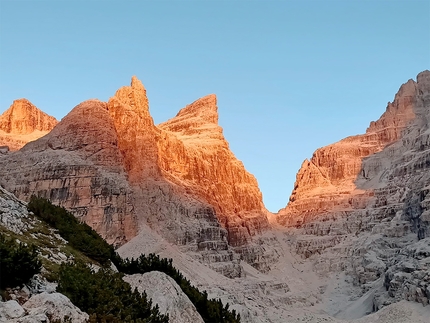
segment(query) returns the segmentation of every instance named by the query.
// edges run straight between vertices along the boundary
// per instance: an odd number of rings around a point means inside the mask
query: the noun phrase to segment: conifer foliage
[[[184,277],[172,264],[172,259],[161,258],[157,255],[153,254],[149,254],[148,256],[142,255],[136,259],[123,259],[117,255],[112,260],[119,271],[128,274],[144,273],[152,271],[159,271],[164,273],[173,278],[194,305],[205,322],[216,323],[240,323],[240,315],[234,310],[230,311],[228,302],[224,307],[220,299],[208,299],[208,295],[206,291],[200,293],[199,289],[192,285],[189,280]]]
[[[57,291],[69,297],[73,304],[90,315],[90,323],[95,322],[104,322],[108,323],[125,322],[142,323],[146,322],[157,323],[169,323],[168,316],[160,314],[158,306],[152,307],[152,302],[147,298],[146,294],[141,294],[135,288],[133,291],[129,284],[122,280],[122,274],[118,273],[113,273],[110,269],[102,268],[96,272],[86,265],[81,263],[75,264],[62,264],[60,269],[59,280]]]
[[[4,289],[7,287],[14,287],[19,286],[28,282],[32,276],[40,272],[42,264],[38,258],[38,253],[36,247],[33,245],[26,245],[20,242],[19,243],[12,239],[8,238],[4,235],[0,233],[0,289]]]
[[[53,205],[50,201],[43,198],[39,198],[32,196],[30,201],[27,206],[29,211],[33,212],[36,216],[44,221],[57,230],[61,237],[68,241],[69,244],[74,248],[78,250],[88,257],[98,262],[103,265],[108,265],[110,260],[115,252],[113,246],[109,245],[98,233],[85,223],[78,221],[72,214],[62,207]]]

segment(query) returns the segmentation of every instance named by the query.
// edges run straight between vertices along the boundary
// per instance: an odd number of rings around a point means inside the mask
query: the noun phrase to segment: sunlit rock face
[[[157,136],[157,130],[151,117],[149,111],[149,105],[145,89],[141,82],[134,76],[130,85],[120,88],[110,100],[107,105],[110,116],[114,124],[118,137],[118,146],[123,157],[124,166],[129,176],[130,182],[140,182],[149,177],[156,178],[160,176],[160,170],[158,165]]]
[[[17,150],[24,146],[28,142],[35,140],[45,135],[54,128],[58,121],[53,117],[48,115],[40,110],[26,99],[20,99],[14,101],[10,108],[3,113],[0,117],[0,146],[8,146],[10,150]]]
[[[244,252],[242,246],[250,246],[254,237],[268,228],[267,211],[262,202],[262,196],[255,178],[245,170],[243,165],[230,150],[218,122],[218,114],[215,95],[210,95],[200,99],[182,109],[176,117],[158,126],[154,125],[150,112],[145,88],[137,78],[133,77],[130,86],[121,87],[107,103],[96,100],[85,101],[76,107],[46,136],[29,144],[18,152],[4,155],[0,158],[0,183],[20,198],[26,200],[33,194],[49,198],[55,203],[68,208],[98,231],[110,242],[120,244],[130,239],[137,233],[139,225],[149,225],[166,239],[193,252],[200,252],[199,257],[214,259],[212,253],[222,251],[217,259],[222,262],[237,259],[232,254],[231,247],[235,247],[243,259],[254,263],[259,257],[260,247],[255,246]]]
[[[268,227],[265,208],[262,202],[262,196],[255,177],[246,171],[241,161],[239,161],[229,149],[228,143],[223,136],[222,129],[218,124],[218,115],[215,95],[209,95],[198,100],[182,109],[176,117],[158,126],[162,131],[158,146],[160,159],[160,165],[166,177],[177,183],[186,187],[194,194],[214,207],[217,216],[221,223],[229,232],[229,243],[234,246],[239,246],[250,242],[252,236],[261,232]]]
[[[136,234],[136,221],[132,201],[132,191],[127,180],[127,175],[122,166],[122,157],[118,149],[118,140],[115,128],[107,110],[107,104],[96,100],[88,100],[77,106],[46,136],[28,144],[19,151],[0,158],[1,185],[10,190],[19,198],[28,201],[33,194],[50,199],[53,203],[63,206],[75,213],[75,215],[85,221],[101,234],[110,243],[120,244]]]

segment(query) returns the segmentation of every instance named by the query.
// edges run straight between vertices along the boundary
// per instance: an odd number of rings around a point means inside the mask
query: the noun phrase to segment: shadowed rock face
[[[131,86],[121,87],[107,103],[96,100],[85,101],[76,107],[46,136],[26,146],[18,152],[0,157],[0,183],[22,199],[28,200],[32,194],[43,196],[71,210],[94,228],[110,242],[120,244],[136,235],[139,223],[149,224],[171,242],[186,246],[192,250],[228,250],[228,245],[236,247],[249,244],[253,236],[268,228],[267,213],[262,202],[262,195],[254,177],[246,171],[242,163],[231,152],[218,124],[218,115],[215,96],[211,95],[198,100],[182,109],[176,117],[156,127],[151,116],[145,88],[137,78],[133,77]]]
[[[0,117],[0,146],[4,145],[9,146],[10,150],[17,150],[24,146],[27,142],[35,140],[45,135],[54,128],[58,121],[53,117],[48,115],[40,110],[26,99],[20,99],[14,101],[10,108],[3,113]]]

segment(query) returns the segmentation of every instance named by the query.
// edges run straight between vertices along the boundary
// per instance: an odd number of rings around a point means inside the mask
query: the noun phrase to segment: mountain
[[[417,82],[410,80],[401,86],[392,103],[388,103],[386,110],[379,120],[371,123],[365,134],[349,137],[331,145],[316,150],[310,160],[305,160],[297,174],[296,181],[288,205],[277,213],[277,221],[284,226],[299,226],[321,217],[325,214],[370,208],[391,207],[394,213],[408,205],[413,194],[419,194],[422,200],[426,199],[426,188],[430,182],[430,176],[426,169],[430,166],[429,151],[430,132],[428,123],[430,94],[430,71],[424,71],[417,76]],[[429,236],[428,225],[428,206],[425,202],[420,208],[420,218],[417,222],[423,222],[420,232],[421,236]]]
[[[401,87],[378,121],[372,122],[364,134],[349,137],[317,150],[311,159],[303,162],[287,207],[272,215],[265,209],[257,182],[230,150],[218,121],[216,95],[205,96],[181,109],[175,117],[156,126],[151,118],[145,87],[133,76],[130,86],[121,87],[107,102],[88,100],[78,105],[47,135],[26,145],[18,151],[0,155],[0,184],[21,199],[28,201],[32,194],[48,198],[56,204],[64,206],[95,229],[109,242],[115,244],[121,257],[138,257],[142,254],[156,253],[164,258],[173,258],[173,263],[194,286],[206,291],[209,298],[219,299],[240,314],[244,323],[305,321],[310,322],[389,322],[427,322],[430,315],[430,168],[430,71],[424,71]],[[143,276],[139,275],[132,279],[137,288]]]
[[[218,115],[215,96],[211,95],[198,100],[181,110],[176,117],[156,127],[149,112],[149,105],[144,85],[134,76],[130,86],[121,87],[108,102],[89,100],[78,105],[46,136],[28,144],[17,152],[8,154],[0,158],[0,184],[20,198],[28,201],[32,194],[48,198],[53,202],[69,209],[100,233],[110,243],[121,245],[136,235],[139,227],[148,225],[169,241],[208,259],[214,252],[220,263],[227,260],[230,268],[232,258],[239,258],[244,247],[243,258],[257,264],[261,247],[257,244],[253,245],[253,237],[268,229],[267,211],[264,207],[256,179],[246,171],[243,165],[231,152],[218,124]],[[230,270],[232,275],[238,275],[237,268]]]
[[[27,143],[43,136],[50,132],[58,122],[54,117],[48,115],[40,110],[26,99],[20,99],[14,101],[10,108],[3,113],[0,117],[0,146],[8,146],[10,150],[18,150]]]
[[[371,123],[365,134],[346,138],[334,144],[318,149],[310,160],[305,160],[300,168],[288,205],[277,214],[277,223],[294,229],[294,247],[297,253],[312,260],[317,270],[323,273],[341,271],[351,276],[354,285],[362,289],[361,296],[368,292],[374,308],[378,309],[401,299],[413,300],[426,305],[430,298],[430,131],[429,125],[430,107],[430,71],[425,71],[417,75],[417,81],[410,80],[401,86],[393,101],[379,120]]]
[[[417,111],[417,105],[424,99],[423,94],[418,94],[418,84],[412,80],[410,80],[401,86],[392,103],[388,103],[385,113],[375,122],[371,122],[365,134],[349,137],[331,145],[316,150],[310,160],[305,160],[297,174],[296,181],[287,206],[278,212],[278,221],[285,225],[293,225],[308,222],[328,210],[353,208],[352,204],[363,205],[371,198],[373,194],[364,187],[376,188],[386,183],[382,178],[375,182],[375,175],[388,166],[369,161],[376,154],[402,139],[406,126],[412,123],[414,119],[421,119],[426,116],[425,111]],[[424,72],[418,76],[419,88],[426,90],[430,86],[427,82],[428,73]],[[372,183],[361,183],[367,179],[373,179]]]
[[[208,291],[211,297],[218,297],[232,305],[246,322],[281,322],[299,320],[314,322],[332,321],[337,322],[363,317],[363,322],[391,322],[395,320],[414,322],[425,321],[430,314],[428,305],[430,294],[430,238],[428,233],[429,169],[430,146],[428,120],[430,114],[429,85],[429,70],[417,75],[417,81],[410,80],[402,86],[379,120],[372,122],[364,135],[353,136],[318,150],[310,161],[305,161],[298,173],[295,187],[288,206],[272,217],[272,228],[264,233],[265,239],[259,239],[266,256],[269,251],[273,256],[265,259],[268,265],[263,271],[257,265],[253,268],[242,262],[241,276],[232,280],[220,277],[208,270],[207,265],[198,262],[166,242],[153,231],[142,228],[138,235],[119,249],[123,256],[136,257],[140,251],[159,253],[165,257],[173,258],[178,267],[197,285]],[[416,317],[421,311],[421,305],[405,312],[401,300],[415,301],[424,305],[423,318]]]

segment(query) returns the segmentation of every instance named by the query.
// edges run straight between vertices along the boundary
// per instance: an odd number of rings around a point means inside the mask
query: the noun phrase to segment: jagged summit
[[[35,140],[43,136],[53,129],[58,122],[54,117],[50,116],[39,109],[28,100],[23,98],[14,101],[10,108],[3,113],[0,117],[0,146],[8,146],[10,150],[17,150],[24,146],[28,142]]]
[[[175,118],[176,119],[180,118],[193,117],[199,116],[203,120],[209,123],[213,123],[218,124],[218,114],[217,99],[215,94],[210,94],[199,99],[188,105],[179,111]]]
[[[175,117],[165,122],[158,125],[159,128],[170,132],[173,132],[178,136],[187,144],[192,144],[201,146],[214,145],[221,145],[228,148],[228,144],[224,138],[223,134],[223,130],[218,124],[218,111],[216,95],[212,94],[201,98],[181,109]]]
[[[134,182],[140,182],[147,177],[160,177],[160,170],[157,163],[157,154],[156,135],[157,131],[154,125],[153,119],[149,111],[149,104],[144,86],[134,75],[131,82],[131,86],[125,86],[116,91],[115,95],[109,99],[107,104],[110,116],[112,118],[118,137],[118,146],[124,159],[124,166],[129,175],[130,180]]]
[[[0,129],[7,133],[24,135],[22,134],[28,134],[36,130],[43,131],[50,131],[59,122],[53,117],[48,115],[40,110],[28,100],[23,98],[14,101],[10,108],[3,113],[0,117]]]
[[[146,94],[146,90],[141,81],[134,75],[131,80],[131,86],[124,86],[117,90],[114,96],[109,99],[109,109],[113,109],[110,113],[114,113],[118,110],[123,112],[127,111],[131,111],[138,114],[140,118],[150,118],[149,111],[149,104],[148,99]],[[115,108],[120,105],[125,106],[121,109]]]

